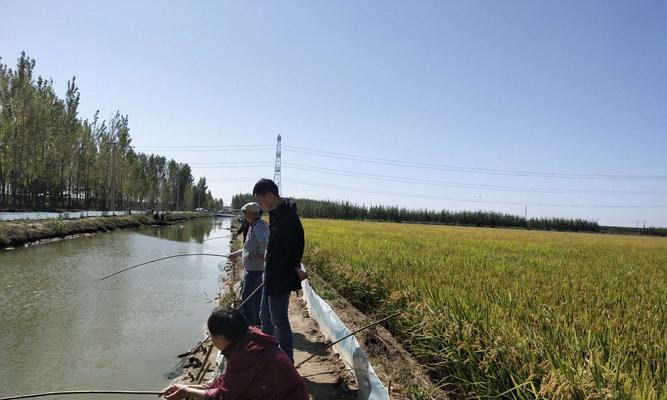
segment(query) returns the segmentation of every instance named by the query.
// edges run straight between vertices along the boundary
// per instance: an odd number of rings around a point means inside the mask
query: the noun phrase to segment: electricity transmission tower
[[[274,181],[278,187],[279,192],[282,196],[281,177],[281,135],[278,135],[277,140],[276,153],[275,164],[274,177]]]

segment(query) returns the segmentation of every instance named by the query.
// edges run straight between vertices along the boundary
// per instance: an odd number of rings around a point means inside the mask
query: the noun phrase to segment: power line
[[[426,163],[402,160],[383,158],[319,150],[295,146],[284,146],[286,151],[302,154],[369,163],[424,169],[443,170],[459,172],[492,175],[499,175],[533,177],[575,179],[621,180],[667,180],[667,175],[631,175],[609,174],[581,174],[548,172],[479,168],[442,164]]]
[[[263,161],[215,161],[213,162],[197,162],[187,163],[190,165],[205,165],[218,166],[241,165],[253,165],[257,164],[266,165],[273,165],[273,162]]]
[[[260,151],[272,149],[272,146],[258,145],[230,145],[228,146],[137,146],[136,149],[143,151],[160,151],[164,150],[180,152],[219,152],[242,151]]]
[[[321,150],[297,146],[290,146],[286,145],[283,150],[300,154],[367,163],[422,169],[441,170],[456,172],[489,175],[515,176],[549,178],[597,180],[632,180],[636,181],[649,180],[667,180],[667,175],[638,175],[616,174],[583,174],[503,169],[479,168],[444,164],[428,163],[351,154]],[[274,149],[273,145],[216,145],[178,146],[139,146],[135,148],[145,150],[149,149],[191,152],[257,151]]]
[[[183,146],[177,145],[158,145],[140,146],[136,146],[136,148],[147,149],[145,148],[158,149],[208,149],[213,151],[241,149],[256,150],[267,149],[271,149],[274,147],[270,145],[259,145],[241,144],[236,145],[187,145]]]
[[[247,178],[222,178],[210,180],[207,180],[207,184],[209,182],[215,183],[228,182],[255,182],[260,178],[254,177],[249,177]]]
[[[475,199],[470,199],[443,197],[426,195],[412,195],[401,192],[381,191],[370,190],[363,188],[344,186],[323,184],[316,182],[304,180],[285,178],[285,181],[308,186],[357,192],[375,194],[386,195],[410,198],[440,200],[471,203],[494,204],[521,206],[551,207],[574,208],[667,208],[667,205],[613,205],[591,204],[561,204],[539,203],[514,202],[506,201],[491,201]]]
[[[470,184],[463,182],[444,181],[407,177],[400,177],[380,174],[376,174],[317,167],[294,163],[285,163],[286,166],[301,170],[325,174],[391,182],[395,182],[422,185],[450,187],[469,189],[537,193],[568,194],[605,195],[617,195],[622,194],[626,195],[649,194],[667,194],[667,191],[643,191],[599,190],[561,189],[555,188],[527,187],[479,184]]]
[[[271,162],[258,162],[254,163],[197,163],[187,164],[193,167],[205,169],[228,168],[251,168],[271,166],[274,164]]]

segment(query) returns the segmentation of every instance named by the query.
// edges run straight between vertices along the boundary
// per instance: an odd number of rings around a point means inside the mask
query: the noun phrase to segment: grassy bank
[[[430,372],[432,379],[457,397],[473,398],[644,399],[666,399],[667,372],[667,311],[664,300],[667,296],[667,239],[659,238],[381,223],[304,219],[306,250],[304,261],[357,307],[384,314],[402,311],[402,316],[390,323],[392,332]]]
[[[71,220],[54,219],[31,221],[8,221],[0,222],[0,248],[15,247],[29,243],[47,239],[58,238],[79,234],[109,231],[117,229],[137,227],[143,225],[156,224],[152,217],[144,215],[126,215],[128,216],[104,217],[94,217]],[[204,216],[208,214],[193,213],[170,213],[165,215],[166,222],[186,220]]]

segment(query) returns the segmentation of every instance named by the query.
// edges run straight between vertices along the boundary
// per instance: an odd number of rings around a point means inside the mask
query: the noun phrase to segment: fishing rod
[[[210,339],[210,332],[189,352],[182,357],[178,357],[182,359],[173,370],[176,371],[182,369],[185,364],[190,357],[199,350],[206,341]],[[265,282],[262,282],[258,287],[253,290],[250,295],[237,306],[232,308],[235,310],[239,310],[244,305],[253,297],[265,286]],[[211,347],[209,345],[209,350]]]
[[[30,398],[40,397],[47,396],[66,395],[81,394],[122,394],[145,395],[161,395],[165,392],[161,391],[132,391],[110,390],[80,390],[76,391],[71,391],[49,392],[21,395],[5,397],[0,398],[0,400],[10,400]]]
[[[126,271],[146,265],[152,263],[172,258],[188,256],[206,256],[227,257],[227,254],[222,254],[200,253],[188,253],[184,254],[181,254],[164,257],[137,264],[103,277],[99,281],[105,280]],[[203,240],[204,241],[222,238],[229,237],[229,234],[224,236],[216,237]],[[231,230],[231,228],[220,228],[223,230]]]
[[[235,310],[239,310],[247,302],[257,293],[259,293],[261,289],[265,286],[265,282],[262,282],[257,288],[253,290],[250,295],[237,306],[235,307],[231,307]],[[208,335],[194,347],[193,350],[184,357],[182,358],[186,359],[188,358],[198,350],[204,342],[205,342],[210,338],[210,334],[206,334]]]
[[[198,373],[195,380],[198,385],[204,377],[209,363],[208,362],[210,356],[213,348],[213,342],[208,347],[204,360]],[[196,345],[191,351],[191,352],[184,356],[175,369],[176,370],[182,369],[185,363],[206,341],[210,339],[210,333],[208,333],[205,338]],[[237,306],[232,308],[235,310],[239,310],[247,302],[254,296],[265,286],[265,282],[263,280],[260,285]]]
[[[111,274],[100,278],[100,281],[105,280],[109,278],[132,269],[136,268],[152,263],[164,260],[178,257],[193,256],[206,256],[223,257],[227,257],[227,254],[200,253],[186,253],[184,254],[178,254],[151,260],[138,264],[134,265]]]
[[[238,310],[248,301],[257,293],[260,292],[258,291],[266,285],[265,281],[262,281],[258,287],[251,292],[251,294],[237,306],[232,308],[235,310]]]
[[[328,349],[332,347],[336,344],[356,334],[357,333],[388,320],[398,316],[402,313],[398,312],[396,313],[384,318],[377,321],[364,326],[356,330],[328,345],[324,350]],[[315,352],[314,354],[305,359],[295,366],[295,368],[299,368],[302,365],[316,356]]]
[[[204,239],[203,241],[207,241],[216,239],[227,238],[231,237],[231,235],[224,235],[222,236],[216,237]]]

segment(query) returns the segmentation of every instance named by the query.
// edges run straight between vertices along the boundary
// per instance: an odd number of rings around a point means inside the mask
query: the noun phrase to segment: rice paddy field
[[[306,236],[305,264],[325,279],[357,307],[376,316],[398,311],[404,312],[387,327],[428,371],[435,382],[455,398],[576,399],[667,399],[667,239],[663,238],[370,222],[303,219]]]

